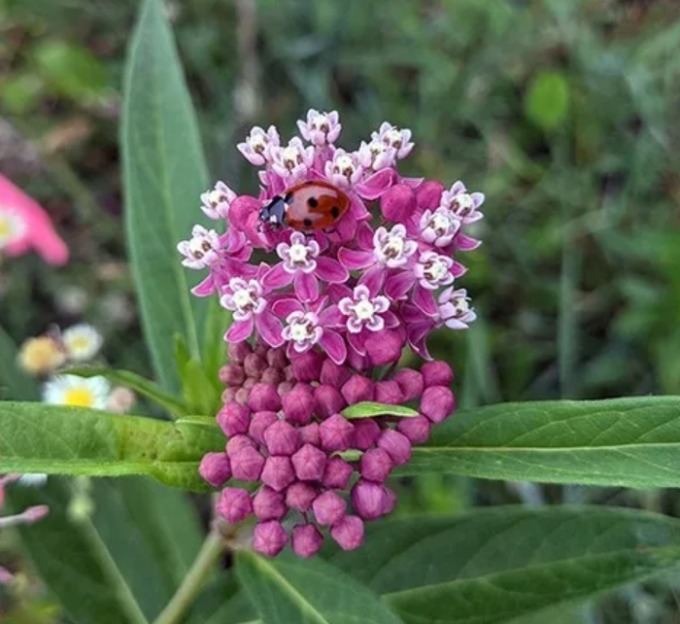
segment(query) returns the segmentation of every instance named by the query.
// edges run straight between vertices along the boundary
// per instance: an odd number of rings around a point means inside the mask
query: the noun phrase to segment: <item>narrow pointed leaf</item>
[[[392,405],[373,402],[362,402],[349,406],[342,411],[342,415],[348,419],[370,418],[382,416],[407,417],[415,417],[420,416],[418,412],[406,406]]]

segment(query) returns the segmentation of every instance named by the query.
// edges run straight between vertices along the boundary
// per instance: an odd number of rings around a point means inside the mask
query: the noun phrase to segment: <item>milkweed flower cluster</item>
[[[363,541],[363,523],[390,513],[397,500],[384,483],[393,468],[409,461],[412,445],[426,442],[432,425],[445,419],[454,410],[453,375],[447,363],[431,361],[426,339],[436,328],[465,329],[476,318],[466,291],[457,284],[466,271],[458,256],[479,246],[468,229],[484,215],[479,211],[485,197],[458,182],[447,188],[438,181],[402,176],[398,165],[414,149],[410,131],[385,123],[352,153],[336,146],[342,127],[337,113],[310,112],[298,124],[300,135],[284,143],[275,127],[253,129],[238,149],[259,171],[259,196],[239,195],[221,181],[201,196],[201,211],[218,224],[213,229],[195,225],[191,238],[178,244],[184,267],[209,273],[192,292],[199,297],[215,295],[234,319],[225,337],[229,344],[230,362],[222,371],[225,404],[217,419],[229,440],[225,452],[206,455],[201,467],[202,476],[215,487],[221,487],[231,478],[263,484],[253,496],[237,486],[223,489],[217,511],[231,523],[255,515],[254,549],[274,556],[290,541],[297,555],[312,556],[321,547],[324,527],[343,549],[357,548]],[[350,204],[330,229],[301,231],[289,227],[269,228],[260,221],[261,209],[306,181],[332,185],[346,196]],[[411,419],[368,418],[352,421],[342,415],[344,408],[362,401],[415,405],[421,415]],[[419,370],[397,368],[403,349],[409,347],[426,362]],[[307,200],[311,211],[318,205],[313,197]],[[290,529],[293,516],[300,522]]]

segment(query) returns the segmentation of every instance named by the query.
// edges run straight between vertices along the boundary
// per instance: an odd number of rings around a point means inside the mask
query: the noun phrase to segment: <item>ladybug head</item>
[[[277,229],[285,225],[285,221],[287,206],[283,198],[279,196],[275,196],[268,204],[264,205],[260,211],[259,218],[263,225],[268,225],[270,228]]]

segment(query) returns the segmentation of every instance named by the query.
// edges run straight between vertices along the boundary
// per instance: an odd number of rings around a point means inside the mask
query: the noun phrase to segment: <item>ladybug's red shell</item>
[[[284,196],[286,207],[285,223],[291,228],[304,231],[312,230],[331,229],[348,211],[350,207],[350,199],[344,192],[331,184],[323,181],[309,181],[297,185],[287,190]]]

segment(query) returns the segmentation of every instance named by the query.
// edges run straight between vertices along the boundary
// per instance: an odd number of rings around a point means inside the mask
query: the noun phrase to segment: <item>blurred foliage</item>
[[[593,398],[652,393],[680,393],[680,60],[680,3],[673,0],[393,0],[388,4],[355,0],[177,1],[167,2],[198,111],[213,176],[247,192],[256,188],[255,174],[241,160],[234,146],[252,124],[276,124],[285,136],[295,132],[295,121],[310,107],[339,110],[344,128],[342,146],[353,148],[384,120],[413,129],[417,145],[409,164],[412,173],[451,182],[459,178],[488,195],[480,231],[485,246],[469,257],[470,273],[463,279],[482,318],[470,332],[436,339],[433,352],[456,363],[460,404],[468,406],[499,401],[563,397]],[[105,332],[112,366],[149,374],[125,254],[117,145],[123,57],[138,3],[132,0],[0,0],[0,123],[0,167],[47,205],[73,250],[73,262],[57,273],[28,258],[7,266],[0,321],[17,340],[85,317]],[[450,513],[474,503],[586,501],[650,507],[677,515],[678,496],[661,492],[652,497],[612,490],[510,487],[433,477],[422,489],[403,484],[404,513],[424,508]],[[658,584],[605,602],[601,615],[585,614],[586,622],[671,622],[676,608],[672,593]],[[34,622],[46,608],[36,602]]]

